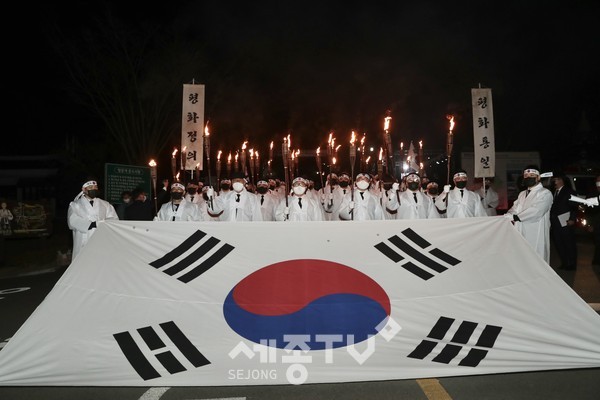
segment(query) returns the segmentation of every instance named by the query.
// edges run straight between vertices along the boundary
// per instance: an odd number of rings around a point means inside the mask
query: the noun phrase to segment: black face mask
[[[207,194],[205,193],[203,193],[202,196],[205,201],[208,201],[209,199]]]
[[[421,186],[423,190],[426,190],[427,188],[428,183],[424,183],[426,184],[422,184],[422,186]]]
[[[188,194],[193,195],[194,195],[198,192],[197,191],[195,188],[191,188],[187,190]]]
[[[87,196],[93,199],[94,198],[96,198],[98,194],[98,190],[92,189],[87,191]]]
[[[466,181],[459,181],[457,182],[456,183],[456,187],[460,189],[464,189],[466,186]]]
[[[530,187],[534,186],[537,182],[536,183],[536,178],[533,177],[523,178],[523,182],[526,187]]]
[[[341,181],[339,184],[340,187],[345,188],[349,186],[349,182],[347,181]]]
[[[275,191],[275,185],[271,185],[270,184],[269,189],[273,191],[274,189]]]
[[[257,191],[260,194],[264,194],[268,192],[268,188],[264,187],[259,187],[258,186]]]
[[[418,190],[419,188],[419,183],[417,182],[409,182],[407,186],[409,190],[414,191]]]
[[[183,193],[179,192],[172,192],[171,194],[171,198],[174,200],[181,200],[183,196]]]
[[[230,185],[228,184],[221,184],[221,189],[225,190],[229,190],[230,189]]]
[[[384,190],[388,191],[389,190],[392,188],[392,184],[386,184],[388,183],[384,184],[383,185]]]
[[[428,193],[431,195],[436,195],[438,194],[438,190],[437,188],[433,189],[434,188],[430,189],[429,188]]]

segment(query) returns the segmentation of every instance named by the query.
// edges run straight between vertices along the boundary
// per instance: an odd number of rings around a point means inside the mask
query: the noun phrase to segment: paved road
[[[0,387],[0,400],[42,399],[46,400],[85,399],[161,400],[224,399],[313,399],[317,398],[356,399],[372,398],[401,400],[496,399],[558,399],[597,400],[600,396],[600,368],[589,369],[486,375],[450,378],[409,380],[290,386],[180,387],[175,388],[161,387],[154,388],[102,387]],[[55,266],[44,266],[23,270],[25,276],[0,277],[0,347],[13,335],[49,292],[64,270]],[[578,246],[580,253],[579,268],[575,271],[556,271],[590,306],[600,307],[600,267],[590,265],[592,244],[588,237],[581,237]],[[553,252],[551,266],[559,265]]]

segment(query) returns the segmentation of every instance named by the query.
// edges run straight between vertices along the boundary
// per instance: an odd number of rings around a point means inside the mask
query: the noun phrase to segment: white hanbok
[[[113,205],[103,199],[97,198],[93,198],[93,205],[89,202],[92,200],[81,194],[76,199],[69,204],[67,219],[68,225],[73,233],[73,242],[72,259],[74,260],[96,231],[96,228],[90,229],[90,225],[94,222],[99,223],[105,220],[119,220],[118,215]]]
[[[446,218],[452,218],[479,217],[487,216],[486,212],[482,205],[479,195],[467,189],[460,189],[456,187],[447,193],[443,193],[438,196],[435,201],[435,206],[441,211],[446,210]]]

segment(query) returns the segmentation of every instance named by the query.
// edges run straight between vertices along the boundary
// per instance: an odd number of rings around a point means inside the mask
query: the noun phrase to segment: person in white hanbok
[[[420,191],[421,183],[419,175],[415,173],[410,173],[405,177],[407,189],[396,196],[396,193],[389,197],[387,206],[389,210],[396,211],[396,219],[428,219],[439,218],[438,212],[432,200],[425,194]],[[393,188],[400,186],[396,183]]]
[[[275,211],[275,219],[278,221],[320,221],[324,220],[323,210],[319,202],[307,194],[308,186],[308,181],[301,177],[296,177],[292,183],[292,195],[288,197],[287,204],[285,199],[281,200]]]
[[[339,219],[346,220],[362,221],[367,220],[385,220],[384,212],[379,199],[370,192],[369,188],[371,184],[371,179],[369,175],[365,173],[359,173],[356,178],[355,183],[356,187],[352,195],[345,196],[339,210]]]
[[[260,206],[262,214],[263,221],[275,221],[275,210],[280,201],[279,197],[273,193],[270,189],[268,181],[263,180],[259,180],[257,183],[256,193]]]
[[[479,195],[467,189],[466,186],[468,179],[466,172],[462,170],[455,173],[453,177],[454,187],[451,191],[450,186],[445,184],[443,193],[435,199],[435,205],[441,212],[446,211],[446,218],[482,217],[487,216],[486,212],[482,205]]]
[[[67,217],[68,226],[72,230],[73,236],[73,242],[72,259],[74,260],[96,231],[98,222],[109,220],[119,220],[118,215],[113,205],[106,201],[97,197],[99,193],[98,188],[98,183],[94,180],[89,180],[82,185],[81,191],[69,205]]]
[[[262,221],[263,219],[259,201],[256,194],[249,192],[246,188],[247,181],[241,172],[234,172],[231,177],[232,186],[232,190],[225,194],[215,197],[211,187],[206,194],[209,198],[208,205],[208,213],[213,217],[219,217],[219,221],[232,222],[239,222]]]
[[[499,196],[497,192],[492,185],[493,181],[489,178],[485,178],[483,182],[482,186],[475,191],[480,197],[484,208],[488,216],[497,216],[497,208],[499,204]]]
[[[176,182],[171,185],[171,200],[161,206],[160,210],[154,218],[154,221],[202,221],[203,217],[200,212],[198,205],[184,199],[184,194],[185,188],[180,182]]]
[[[532,165],[524,169],[523,176],[523,183],[527,186],[525,190],[521,191],[511,207],[503,217],[510,219],[515,227],[523,236],[535,251],[548,263],[550,262],[550,211],[553,201],[553,194],[540,183],[540,173],[538,167]]]

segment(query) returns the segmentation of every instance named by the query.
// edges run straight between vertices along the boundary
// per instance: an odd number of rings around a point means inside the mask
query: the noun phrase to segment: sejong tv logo
[[[230,291],[224,302],[223,311],[226,322],[239,335],[256,344],[252,349],[241,341],[229,354],[232,359],[242,353],[252,359],[255,351],[261,353],[261,361],[272,362],[278,348],[291,355],[282,357],[282,363],[291,363],[286,375],[289,383],[300,384],[306,381],[308,372],[303,364],[312,362],[312,356],[306,355],[309,351],[325,350],[325,363],[333,363],[333,349],[345,348],[360,365],[374,352],[374,337],[380,335],[389,342],[402,328],[390,318],[391,307],[389,298],[384,290],[368,276],[350,267],[334,262],[315,259],[295,259],[272,264],[254,272],[243,279]],[[367,340],[367,350],[361,354],[353,346]],[[239,372],[230,372],[231,376],[240,376]],[[248,370],[248,376],[255,375]]]

